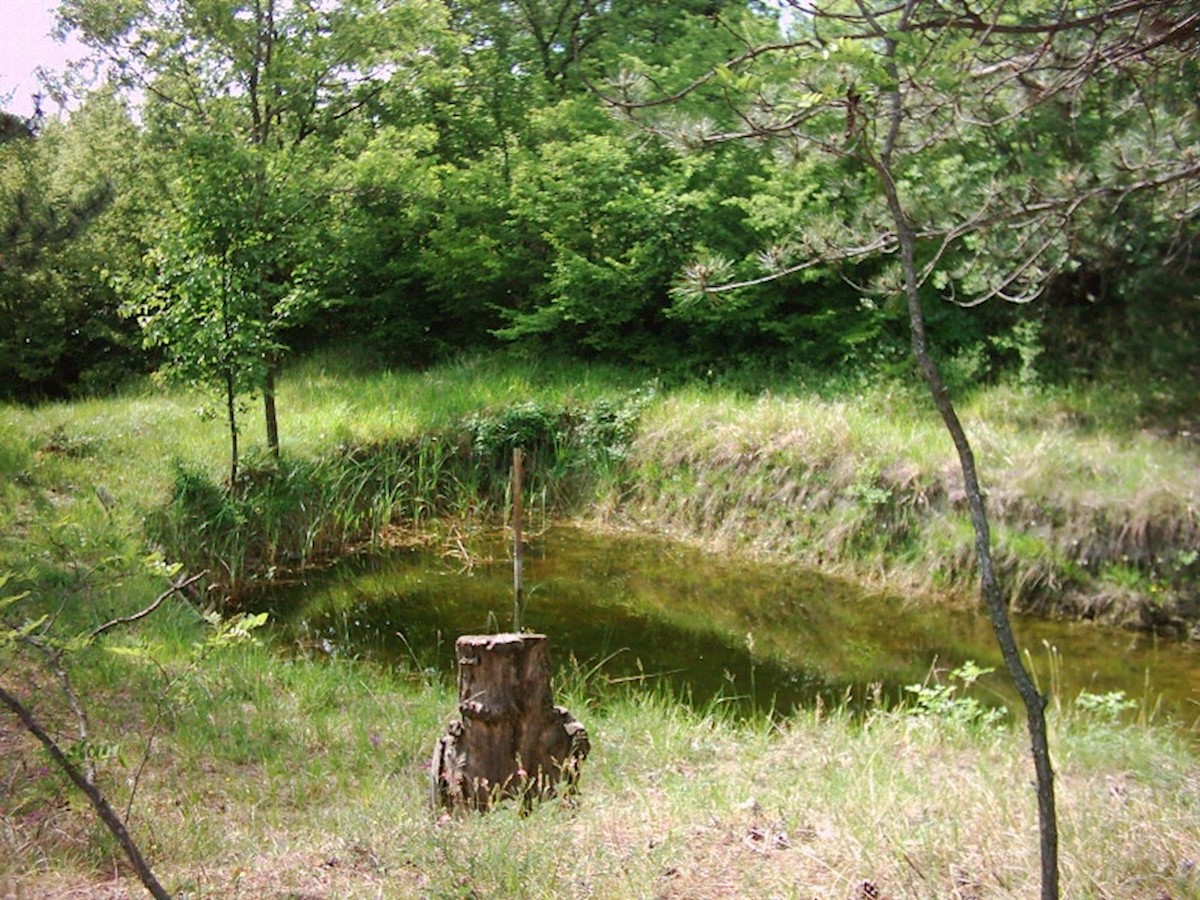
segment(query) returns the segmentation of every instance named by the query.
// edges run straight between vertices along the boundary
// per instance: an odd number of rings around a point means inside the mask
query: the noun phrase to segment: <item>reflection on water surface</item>
[[[933,666],[946,670],[970,659],[999,671],[981,682],[982,694],[1014,707],[988,622],[983,615],[923,607],[809,570],[713,557],[693,548],[644,535],[602,534],[558,526],[528,542],[525,556],[526,628],[549,634],[559,663],[572,657],[599,679],[653,681],[703,704],[715,699],[785,712],[801,705],[863,697],[879,684],[887,697],[901,696],[905,685],[925,680]],[[496,537],[470,546],[473,566],[431,550],[406,550],[344,564],[273,595],[267,602],[289,639],[330,652],[362,656],[390,664],[453,673],[453,640],[460,634],[508,630],[512,614],[512,565],[503,541]],[[1136,700],[1148,699],[1189,727],[1200,717],[1200,647],[1090,625],[1020,620],[1015,629],[1045,689],[1053,676],[1066,703],[1083,690],[1099,693],[1121,690]]]

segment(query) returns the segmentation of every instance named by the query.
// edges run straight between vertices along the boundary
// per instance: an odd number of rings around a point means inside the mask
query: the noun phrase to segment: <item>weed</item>
[[[1079,709],[1111,721],[1115,720],[1128,711],[1137,708],[1137,702],[1127,698],[1124,691],[1113,691],[1100,694],[1084,691],[1076,697],[1075,704]]]
[[[965,694],[979,679],[995,670],[981,667],[972,661],[967,661],[962,665],[950,671],[945,682],[907,685],[906,690],[914,696],[913,715],[933,718],[953,726],[988,728],[993,727],[1005,719],[1007,712],[1004,708],[985,707],[977,697]]]

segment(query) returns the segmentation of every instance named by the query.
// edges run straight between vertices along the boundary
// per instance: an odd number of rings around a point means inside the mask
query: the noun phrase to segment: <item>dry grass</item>
[[[875,712],[865,719],[812,713],[778,725],[730,723],[645,694],[616,696],[585,714],[597,750],[585,767],[582,796],[572,806],[552,801],[523,818],[515,809],[437,820],[425,806],[425,752],[438,734],[437,715],[450,716],[447,694],[393,685],[383,708],[369,697],[384,686],[372,675],[368,692],[329,688],[342,710],[297,718],[321,676],[315,671],[270,688],[285,709],[275,755],[252,762],[196,757],[164,735],[136,807],[135,830],[148,842],[160,876],[180,897],[247,898],[603,897],[620,898],[1026,898],[1037,894],[1036,824],[1025,738],[1015,729],[962,727],[900,712]],[[1194,754],[1169,732],[1058,717],[1055,738],[1063,848],[1063,897],[1078,898],[1195,897],[1200,889],[1200,783]],[[141,893],[85,826],[75,833],[75,849],[57,847],[44,870],[29,859],[0,864],[0,884],[17,897],[138,897]]]
[[[814,395],[745,397],[687,390],[664,398],[645,414],[632,449],[634,487],[616,513],[722,548],[779,556],[921,591],[975,593],[975,567],[957,459],[941,424],[919,397],[883,386],[861,397],[828,400]],[[965,415],[992,515],[997,563],[1015,605],[1025,610],[1103,619],[1112,623],[1186,632],[1197,614],[1195,546],[1200,545],[1200,448],[1186,439],[1069,412],[1084,402],[995,388],[967,403]]]

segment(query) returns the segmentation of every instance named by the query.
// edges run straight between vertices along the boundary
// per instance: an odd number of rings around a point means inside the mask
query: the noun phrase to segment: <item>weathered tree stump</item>
[[[445,735],[438,740],[433,753],[431,794],[434,807],[485,809],[500,798],[517,797],[526,803],[554,795],[560,783],[573,792],[589,745],[586,729],[566,709],[553,705],[547,639],[544,634],[465,635],[457,639],[459,709],[461,720],[451,722]]]

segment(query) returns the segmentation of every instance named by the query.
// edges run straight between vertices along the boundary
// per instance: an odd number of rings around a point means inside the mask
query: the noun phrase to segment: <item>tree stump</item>
[[[572,792],[579,777],[579,766],[589,750],[587,731],[566,709],[553,705],[547,639],[544,634],[465,635],[457,639],[459,709],[461,720],[451,722],[445,735],[438,740],[433,753],[431,794],[434,808],[467,808],[484,810],[501,798],[516,797],[527,803],[554,795],[561,782]]]

